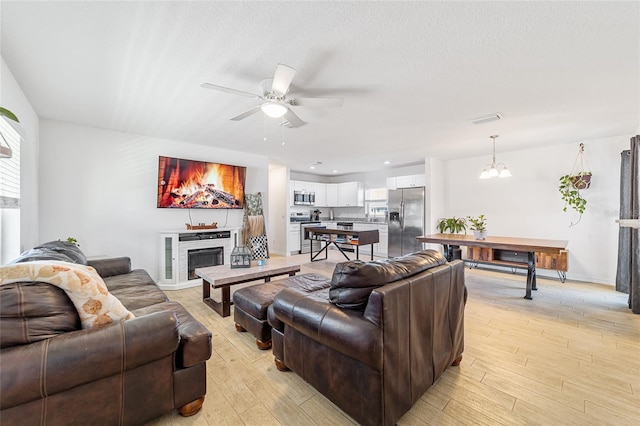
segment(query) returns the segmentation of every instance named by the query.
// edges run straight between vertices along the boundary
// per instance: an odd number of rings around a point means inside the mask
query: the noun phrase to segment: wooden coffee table
[[[271,258],[266,260],[266,264],[262,266],[253,265],[248,268],[232,268],[228,265],[220,265],[202,268],[196,268],[195,273],[204,280],[202,285],[203,297],[203,301],[222,317],[226,317],[230,315],[231,297],[230,290],[230,286],[243,283],[264,279],[264,282],[269,282],[272,277],[283,275],[295,276],[296,272],[300,272],[300,265],[292,261],[285,257],[279,258]],[[211,298],[211,288],[221,288],[221,301],[219,302]]]

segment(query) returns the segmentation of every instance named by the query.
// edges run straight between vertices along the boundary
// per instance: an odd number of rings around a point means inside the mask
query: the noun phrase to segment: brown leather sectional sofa
[[[206,392],[206,360],[211,356],[211,333],[178,303],[169,301],[144,269],[131,270],[130,258],[123,257],[88,261],[102,277],[109,290],[136,318],[96,328],[82,329],[77,311],[64,291],[52,285],[29,281],[0,285],[0,420],[3,425],[139,425],[178,408],[182,415],[195,414],[200,408]],[[81,263],[87,260],[81,252],[67,243],[53,242],[31,249],[14,262],[49,259]]]
[[[328,301],[325,293],[307,293],[289,288],[282,290],[268,309],[268,320],[272,327],[273,351],[279,370],[292,369],[362,425],[393,425],[450,366],[460,364],[464,347],[463,325],[466,294],[463,263],[459,260],[448,263],[440,253],[431,249],[398,258],[371,262],[351,261],[337,265],[332,278]]]

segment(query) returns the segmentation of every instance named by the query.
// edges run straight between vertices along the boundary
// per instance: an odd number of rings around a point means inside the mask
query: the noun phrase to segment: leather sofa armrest
[[[128,257],[115,257],[113,258],[108,258],[88,260],[87,264],[95,269],[102,278],[118,275],[127,274],[131,272],[131,259]]]
[[[176,367],[181,368],[188,368],[207,361],[211,357],[212,351],[212,334],[207,328],[190,314],[180,303],[173,301],[167,301],[139,309],[134,311],[135,316],[147,315],[157,312],[170,312],[176,314],[178,321],[178,330],[180,338],[180,345],[176,355]]]
[[[41,398],[42,395],[53,395],[78,386],[120,373],[171,355],[177,350],[179,342],[177,317],[172,313],[160,312],[102,327],[75,331],[34,343],[6,348],[0,351],[0,382],[1,408],[3,409]]]
[[[312,339],[345,355],[358,360],[367,365],[379,371],[382,369],[383,339],[382,329],[362,316],[362,312],[346,309],[342,309],[325,300],[315,297],[311,294],[301,292],[294,289],[284,289],[275,298],[273,304],[273,313],[279,321]]]

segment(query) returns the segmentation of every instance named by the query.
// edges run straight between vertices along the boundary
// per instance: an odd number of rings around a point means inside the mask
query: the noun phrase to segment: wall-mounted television
[[[157,208],[214,209],[243,209],[246,172],[246,167],[160,156],[158,174]]]

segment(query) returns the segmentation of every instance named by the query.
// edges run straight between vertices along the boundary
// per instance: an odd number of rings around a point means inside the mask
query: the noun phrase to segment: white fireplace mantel
[[[220,228],[218,229],[160,231],[159,264],[159,275],[158,286],[164,290],[176,290],[191,287],[199,286],[203,283],[200,278],[188,280],[188,254],[189,250],[220,247],[224,248],[224,264],[230,264],[230,255],[240,237],[240,228]],[[218,235],[224,232],[229,232],[229,238],[206,238],[214,233]],[[194,234],[202,234],[203,238],[195,240],[184,240]]]

